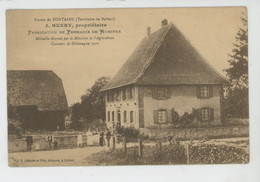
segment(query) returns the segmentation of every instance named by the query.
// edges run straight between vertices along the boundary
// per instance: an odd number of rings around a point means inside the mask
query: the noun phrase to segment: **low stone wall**
[[[225,124],[230,125],[235,125],[233,126],[238,125],[249,125],[249,118],[228,118],[227,117],[226,122]]]
[[[63,149],[72,148],[76,148],[77,146],[77,135],[69,135],[65,136],[54,136],[55,139],[58,143],[57,149]],[[26,138],[24,137],[20,139],[9,138],[8,141],[8,152],[23,152],[27,151],[27,149]],[[32,151],[36,151],[49,150],[49,145],[44,136],[39,136],[35,135],[34,137],[33,135],[33,140]],[[83,146],[86,146],[87,144],[87,137],[83,135]],[[96,141],[95,140],[94,145],[98,145],[98,141]],[[54,146],[52,143],[52,147],[54,148]]]
[[[144,130],[140,131],[149,136],[150,139],[158,139],[163,137],[174,136],[172,137],[186,140],[184,139],[197,139],[206,137],[211,138],[221,138],[236,137],[249,136],[249,127],[247,126],[230,126],[226,127],[222,127],[202,128],[178,129],[150,129],[152,130],[146,129],[142,129]]]

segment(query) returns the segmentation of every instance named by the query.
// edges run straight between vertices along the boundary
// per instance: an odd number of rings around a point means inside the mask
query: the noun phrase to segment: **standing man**
[[[109,129],[106,134],[107,144],[108,148],[110,145],[111,133]]]
[[[102,130],[100,133],[100,137],[99,142],[100,146],[103,146],[104,134]]]
[[[53,135],[52,137],[51,133],[47,133],[47,137],[46,138],[48,142],[49,146],[49,149],[52,150],[52,149]]]
[[[33,140],[32,136],[31,136],[27,134],[26,138],[27,148],[27,152],[31,151],[29,152],[31,152],[32,144],[33,144]]]

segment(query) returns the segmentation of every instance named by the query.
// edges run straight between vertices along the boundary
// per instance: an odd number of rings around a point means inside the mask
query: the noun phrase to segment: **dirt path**
[[[94,146],[96,147],[89,147],[70,149],[59,150],[49,151],[45,151],[31,152],[9,153],[9,166],[80,166],[97,165],[86,161],[86,158],[94,153],[100,152],[104,150],[110,150],[108,149],[110,148],[106,147]]]

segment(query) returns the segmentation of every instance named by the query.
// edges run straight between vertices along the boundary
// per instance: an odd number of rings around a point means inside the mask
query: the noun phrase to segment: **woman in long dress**
[[[86,134],[87,138],[87,145],[93,145],[93,140],[92,133],[89,128]]]

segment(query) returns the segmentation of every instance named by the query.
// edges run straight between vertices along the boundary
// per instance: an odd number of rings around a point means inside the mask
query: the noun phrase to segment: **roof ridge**
[[[143,71],[140,72],[140,73],[135,79],[132,83],[136,83],[144,74],[147,69],[152,62],[155,55],[157,51],[162,44],[162,41],[163,43],[165,37],[169,31],[171,26],[174,26],[172,25],[174,24],[170,23],[167,28],[167,29],[163,35],[161,39],[161,41],[158,45],[154,50],[148,61],[143,70]],[[155,33],[160,30],[160,29],[154,32]],[[162,28],[164,28],[163,26]]]
[[[178,32],[180,32],[181,35],[191,46],[199,55],[200,56],[201,56],[203,61],[207,64],[208,64],[209,67],[219,76],[225,80],[228,81],[227,78],[226,78],[217,71],[201,53],[195,46],[183,33],[173,22],[170,23],[176,28]]]

